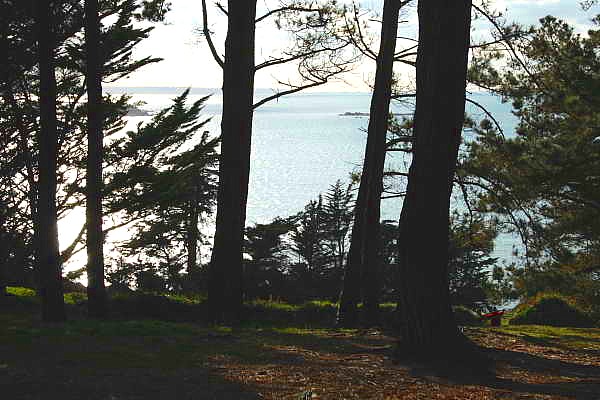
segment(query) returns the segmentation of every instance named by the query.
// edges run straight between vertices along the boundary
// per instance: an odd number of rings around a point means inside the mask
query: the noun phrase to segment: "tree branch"
[[[308,12],[317,12],[321,9],[317,8],[307,7],[287,6],[286,6],[274,9],[255,19],[255,23],[258,23],[276,14],[287,11]]]
[[[202,0],[202,5],[203,27],[202,31],[204,36],[205,37],[213,57],[219,66],[222,68],[224,67],[224,61],[219,55],[216,49],[212,40],[211,33],[208,28],[208,18],[207,13],[206,0]]]
[[[313,82],[307,85],[295,86],[290,89],[275,93],[275,94],[267,97],[259,101],[252,106],[254,110],[268,102],[279,98],[280,97],[291,94],[310,88],[319,86],[327,83],[326,78],[325,80]],[[280,83],[282,82],[277,82]]]
[[[484,106],[477,102],[471,99],[467,98],[466,97],[466,101],[476,106],[480,109],[493,121],[497,128],[503,139],[506,139],[505,136],[504,132],[498,121],[496,119]]]

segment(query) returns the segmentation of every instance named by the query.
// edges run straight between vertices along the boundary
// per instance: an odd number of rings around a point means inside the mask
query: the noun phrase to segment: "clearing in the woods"
[[[258,325],[234,328],[152,320],[118,320],[99,322],[76,318],[64,325],[41,325],[31,307],[22,307],[14,304],[0,307],[0,387],[6,399],[357,399],[600,399],[600,329],[577,329],[540,326],[465,328],[467,335],[482,346],[495,363],[494,377],[477,378],[462,374],[451,376],[425,368],[394,361],[393,353],[395,338],[377,330],[344,330]]]

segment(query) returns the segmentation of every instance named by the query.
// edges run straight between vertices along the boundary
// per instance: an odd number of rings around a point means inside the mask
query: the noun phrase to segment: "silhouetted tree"
[[[228,25],[224,61],[219,55],[214,45],[208,27],[206,2],[203,0],[203,33],[216,61],[223,69],[223,107],[221,127],[221,151],[217,213],[213,250],[209,272],[209,304],[213,319],[237,321],[242,303],[242,246],[245,223],[249,176],[253,110],[271,100],[308,88],[325,84],[333,77],[348,70],[355,59],[354,55],[344,56],[345,49],[351,45],[345,34],[349,27],[343,17],[345,9],[337,5],[335,1],[280,1],[276,7],[257,18],[256,0],[242,1],[229,0],[227,9],[221,8],[227,15]],[[271,18],[275,19],[277,27],[291,34],[294,44],[279,57],[270,57],[261,63],[255,64],[255,32],[256,24]],[[254,102],[254,75],[258,70],[291,62],[297,63],[301,83],[281,82],[289,88]]]
[[[283,288],[284,274],[288,264],[288,246],[283,237],[292,229],[292,225],[288,220],[277,218],[267,224],[257,224],[246,228],[244,251],[249,258],[244,260],[244,276],[245,298],[268,298],[273,296],[280,297],[285,294]]]
[[[39,138],[39,216],[38,251],[39,261],[37,266],[38,270],[40,295],[42,300],[42,320],[49,322],[60,322],[66,319],[63,296],[62,281],[62,270],[59,250],[56,203],[56,176],[58,141],[57,137],[56,96],[56,83],[54,65],[55,34],[53,25],[54,5],[50,0],[37,0],[36,16],[37,40],[38,46],[40,121]]]
[[[329,260],[333,264],[332,268],[341,273],[346,256],[348,243],[349,232],[352,224],[353,206],[354,197],[352,191],[354,185],[350,184],[346,188],[340,179],[330,186],[328,190],[324,195],[324,201],[322,205],[322,223],[325,243]]]
[[[459,333],[451,311],[448,284],[448,254],[450,198],[464,118],[466,77],[471,15],[471,0],[420,0],[418,5],[419,25],[419,43],[417,61],[417,92],[414,128],[413,160],[410,168],[406,196],[404,200],[400,220],[400,246],[399,257],[400,271],[399,307],[400,315],[401,355],[427,359],[437,359],[460,354],[467,340]]]
[[[102,74],[103,62],[101,55],[102,45],[100,39],[100,21],[98,0],[85,0],[85,40],[87,95],[87,139],[86,206],[87,248],[88,312],[91,317],[98,318],[106,318],[107,306],[104,272],[104,236],[102,226],[102,194],[103,182],[102,178],[103,146]]]
[[[404,3],[399,0],[386,0],[384,4],[379,54],[377,56],[377,64],[375,82],[371,103],[367,142],[360,184],[355,208],[350,248],[346,265],[337,319],[337,324],[353,326],[357,323],[357,306],[361,298],[361,287],[364,282],[365,313],[370,323],[376,323],[379,305],[379,266],[378,248],[380,241],[380,204],[383,187],[383,177],[386,149],[387,127],[391,94],[399,11]]]
[[[17,227],[20,237],[18,246],[13,253],[21,258],[9,267],[10,282],[22,280],[21,284],[31,285],[30,271],[36,257],[38,222],[38,151],[39,111],[37,53],[34,1],[18,2],[1,2],[0,53],[6,55],[6,62],[0,63],[0,136],[2,140],[0,147],[0,160],[12,160],[0,172],[10,204],[20,204],[19,208],[10,206],[9,225]],[[57,72],[57,140],[61,145],[57,148],[56,193],[56,213],[59,220],[85,204],[86,133],[86,112],[87,104],[85,70],[86,60],[84,36],[84,2],[79,0],[63,0],[52,4],[55,52],[54,62]],[[110,82],[125,76],[149,63],[159,59],[147,57],[137,60],[132,57],[132,49],[153,29],[146,24],[132,24],[137,19],[154,19],[148,9],[158,12],[162,0],[148,1],[120,0],[100,3],[103,24],[101,35],[104,80]],[[127,96],[106,96],[103,100],[103,123],[105,140],[123,128],[129,100]],[[86,225],[82,222],[77,237],[60,254],[64,263],[72,256],[83,249]],[[119,159],[113,156],[110,162],[105,162],[104,170],[110,172]],[[115,227],[105,227],[105,233]]]
[[[200,132],[209,120],[199,118],[207,96],[187,105],[189,89],[173,100],[173,104],[160,111],[146,125],[142,125],[113,144],[112,152],[118,155],[122,166],[110,175],[107,182],[107,188],[110,192],[106,197],[107,208],[111,211],[120,210],[122,223],[128,223],[131,238],[121,247],[127,255],[137,256],[145,263],[137,264],[145,268],[153,263],[159,264],[158,273],[167,279],[167,286],[172,290],[181,290],[182,282],[180,272],[186,264],[188,275],[197,268],[198,245],[203,238],[198,229],[203,217],[212,213],[215,204],[218,137],[211,137],[208,131]],[[119,263],[130,270],[130,264]]]

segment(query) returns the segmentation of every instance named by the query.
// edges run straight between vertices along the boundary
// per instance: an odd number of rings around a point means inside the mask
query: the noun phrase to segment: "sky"
[[[171,0],[172,7],[167,16],[166,24],[158,24],[148,39],[139,44],[134,53],[135,57],[153,56],[164,58],[162,62],[148,66],[127,79],[122,80],[112,85],[139,87],[149,86],[168,87],[194,87],[215,88],[221,86],[221,71],[211,56],[206,43],[196,31],[202,23],[201,0]],[[507,20],[529,25],[534,24],[543,16],[553,15],[565,20],[574,26],[578,32],[585,33],[589,27],[592,14],[600,12],[600,6],[586,12],[579,7],[579,0],[490,0],[496,9],[504,12]],[[285,47],[288,42],[285,33],[277,30],[272,20],[264,20],[257,28],[256,39],[257,47],[256,51],[257,62],[263,57],[275,54],[276,49]],[[374,74],[374,62],[368,59],[363,62],[351,73],[346,75],[343,82],[337,82],[318,89],[324,91],[368,91],[367,83]],[[216,8],[213,1],[208,0],[210,29],[214,32],[214,42],[221,55],[226,32],[226,19]],[[257,74],[255,84],[257,88],[276,88],[275,77],[284,78],[294,75],[294,67],[288,67]],[[401,31],[403,35],[416,37],[418,23],[414,6],[410,12],[402,17]],[[382,0],[365,0],[360,3],[363,8],[381,12]],[[262,14],[269,5],[272,9],[278,2],[277,0],[258,0],[258,15]],[[478,24],[473,35],[482,37],[488,27]],[[376,26],[372,33],[378,34]],[[350,4],[350,0],[342,1]]]

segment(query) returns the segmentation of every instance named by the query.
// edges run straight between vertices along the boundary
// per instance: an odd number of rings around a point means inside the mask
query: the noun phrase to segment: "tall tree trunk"
[[[246,213],[250,160],[253,107],[256,0],[228,0],[228,30],[225,46],[225,56],[223,72],[223,107],[221,127],[221,148],[217,202],[216,230],[209,274],[208,302],[213,319],[234,322],[239,318],[242,302],[242,247]]]
[[[397,0],[385,0],[383,14],[380,47],[378,55],[374,90],[371,101],[367,143],[358,195],[355,209],[354,222],[338,312],[338,325],[354,326],[358,321],[357,305],[361,297],[361,282],[364,282],[364,313],[368,324],[376,323],[378,319],[379,297],[379,275],[380,209],[386,148],[386,141],[391,91],[399,12],[403,2]]]
[[[5,246],[0,246],[0,297],[7,295],[7,275],[5,271],[7,269],[8,261],[8,248]],[[0,243],[6,243],[7,239],[5,239],[2,231],[0,231]],[[4,221],[0,220],[0,223],[4,224]]]
[[[199,232],[198,228],[199,218],[198,206],[199,200],[199,185],[197,182],[194,187],[193,198],[190,204],[190,209],[187,234],[187,242],[186,246],[187,250],[187,275],[194,272],[197,266],[197,258],[198,248]]]
[[[40,113],[39,148],[39,201],[38,206],[39,232],[37,236],[39,247],[38,251],[39,259],[37,263],[40,287],[40,293],[42,304],[42,320],[49,322],[60,322],[66,319],[63,296],[61,263],[59,251],[56,199],[57,180],[56,176],[58,144],[57,139],[56,92],[56,84],[54,66],[54,36],[51,24],[52,8],[49,0],[38,0],[36,14],[40,83],[39,93]]]
[[[414,132],[413,160],[409,172],[407,194],[404,200],[400,221],[400,274],[399,303],[401,344],[400,355],[424,359],[438,359],[458,354],[464,347],[465,340],[458,330],[450,307],[448,281],[449,206],[464,116],[466,79],[471,13],[471,0],[420,0],[418,5],[419,25],[419,44],[417,60],[417,90]]]
[[[103,64],[101,56],[100,24],[98,0],[85,0],[85,36],[87,95],[88,99],[87,107],[88,130],[87,135],[88,141],[86,187],[86,220],[87,232],[86,241],[88,262],[87,266],[88,290],[88,314],[94,318],[105,318],[107,313],[107,302],[104,278],[104,264],[103,251],[104,237],[102,227],[102,188],[103,134],[102,75]]]

